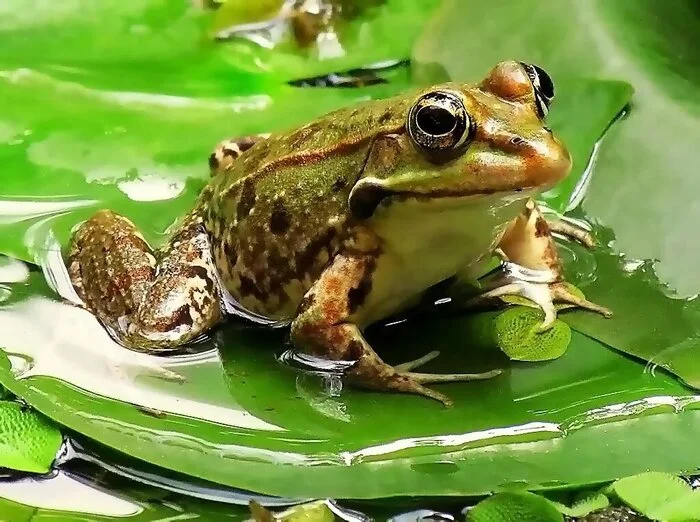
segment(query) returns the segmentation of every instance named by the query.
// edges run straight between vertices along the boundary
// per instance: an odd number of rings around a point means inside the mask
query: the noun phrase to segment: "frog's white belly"
[[[379,259],[372,278],[372,288],[358,322],[368,324],[397,312],[410,305],[428,288],[454,275],[466,267],[477,263],[492,252],[508,223],[522,211],[527,200],[527,194],[517,193],[510,198],[502,194],[464,198],[442,198],[438,200],[410,200],[395,202],[374,214],[372,226],[375,231],[384,241],[384,250]]]

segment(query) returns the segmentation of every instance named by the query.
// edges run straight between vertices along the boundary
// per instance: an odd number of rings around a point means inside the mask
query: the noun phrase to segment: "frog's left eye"
[[[546,71],[537,65],[520,62],[528,76],[533,87],[538,114],[542,118],[546,117],[555,94],[553,81]]]
[[[457,94],[447,91],[434,91],[421,96],[415,103],[408,114],[407,127],[408,132],[414,143],[427,152],[434,153],[458,149],[468,141],[472,128],[470,118],[461,99]]]

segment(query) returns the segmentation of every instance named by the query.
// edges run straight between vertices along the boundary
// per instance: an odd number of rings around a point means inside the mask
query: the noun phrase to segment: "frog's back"
[[[327,115],[291,132],[278,134],[258,143],[234,161],[229,170],[216,176],[204,192],[199,205],[211,238],[215,262],[230,293],[247,309],[274,318],[288,318],[293,316],[300,300],[338,250],[350,225],[347,204],[349,192],[361,173],[374,136],[380,133],[396,132],[402,128],[408,101],[389,99],[370,103],[359,108],[346,108]]]

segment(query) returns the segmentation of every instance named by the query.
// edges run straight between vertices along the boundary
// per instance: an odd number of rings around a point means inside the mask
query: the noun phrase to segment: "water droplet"
[[[330,375],[324,376],[323,380],[324,388],[326,392],[331,397],[340,397],[343,387],[343,383],[340,376],[336,374],[332,374]]]

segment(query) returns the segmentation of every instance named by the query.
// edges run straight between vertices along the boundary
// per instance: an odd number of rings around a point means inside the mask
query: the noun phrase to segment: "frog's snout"
[[[544,187],[550,187],[565,178],[569,173],[572,166],[572,159],[567,149],[557,138],[550,134],[549,139],[532,143],[536,152],[531,158],[531,162],[529,166],[533,176],[536,178],[536,185]]]

